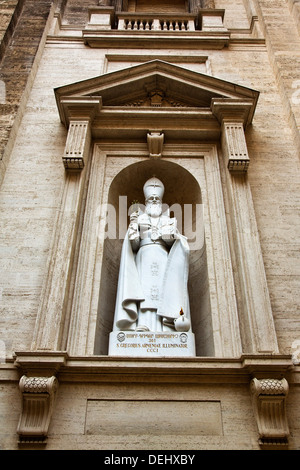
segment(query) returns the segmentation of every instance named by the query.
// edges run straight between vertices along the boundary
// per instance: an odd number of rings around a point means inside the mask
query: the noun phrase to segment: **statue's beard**
[[[151,217],[159,217],[162,213],[162,208],[161,204],[153,203],[151,204],[147,204],[146,207],[146,213]]]

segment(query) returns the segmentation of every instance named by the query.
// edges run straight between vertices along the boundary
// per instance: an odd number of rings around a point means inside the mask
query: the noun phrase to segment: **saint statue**
[[[186,238],[178,232],[176,218],[170,218],[169,213],[163,213],[163,203],[164,185],[158,178],[154,177],[146,182],[143,189],[145,198],[145,211],[137,210],[130,215],[130,222],[126,236],[123,243],[120,266],[113,331],[135,331],[140,332],[147,331],[158,332],[191,331],[189,301],[187,284],[189,268],[189,246]]]

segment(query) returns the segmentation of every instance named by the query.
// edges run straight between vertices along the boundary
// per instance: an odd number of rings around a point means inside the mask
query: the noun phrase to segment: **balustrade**
[[[93,32],[107,30],[112,32],[116,26],[119,31],[125,31],[132,32],[137,31],[145,33],[147,32],[166,33],[171,32],[176,34],[178,31],[180,36],[180,32],[188,33],[197,31],[214,35],[215,40],[216,34],[220,33],[228,36],[228,31],[224,26],[224,14],[225,10],[217,9],[202,9],[198,10],[197,14],[189,13],[140,13],[120,12],[116,13],[113,7],[98,6],[89,9],[89,22],[86,27],[84,32],[84,36],[88,42]],[[196,34],[190,34],[191,38]],[[221,40],[224,41],[224,35]]]
[[[195,31],[195,17],[188,15],[183,15],[186,17],[181,18],[169,16],[166,18],[159,15],[156,17],[151,17],[151,18],[144,16],[142,17],[135,14],[127,15],[129,14],[125,15],[119,15],[118,28],[120,30],[143,31]]]

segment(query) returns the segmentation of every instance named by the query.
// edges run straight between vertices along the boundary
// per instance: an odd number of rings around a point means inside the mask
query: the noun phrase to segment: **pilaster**
[[[99,100],[92,101],[86,100],[69,100],[61,100],[60,105],[65,106],[64,115],[69,128],[63,160],[66,171],[65,179],[60,207],[54,230],[53,240],[49,256],[48,272],[42,294],[32,344],[32,350],[49,350],[56,351],[60,349],[69,290],[76,242],[81,212],[81,205],[84,191],[87,172],[87,163],[90,154],[91,136],[91,122],[95,115],[95,109],[99,104]]]
[[[220,121],[222,132],[221,140],[222,148],[222,156],[227,167],[226,176],[226,188],[228,195],[228,202],[230,213],[230,221],[232,234],[231,247],[236,266],[237,273],[235,281],[239,302],[239,314],[244,343],[248,352],[259,353],[278,353],[277,341],[264,266],[250,185],[247,176],[247,171],[250,160],[248,153],[244,130],[249,122],[249,116],[252,104],[251,100],[244,100],[212,99],[212,111]]]

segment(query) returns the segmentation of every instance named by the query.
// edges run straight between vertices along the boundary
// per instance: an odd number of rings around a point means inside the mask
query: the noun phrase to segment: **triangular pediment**
[[[251,89],[207,75],[196,72],[159,60],[155,60],[135,66],[64,86],[55,89],[55,95],[59,106],[62,97],[86,98],[101,97],[103,107],[120,107],[125,106],[146,107],[184,107],[209,108],[213,98],[242,99],[252,99],[255,108],[259,93]]]

